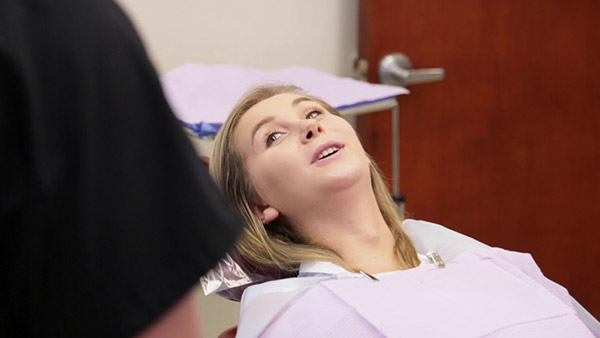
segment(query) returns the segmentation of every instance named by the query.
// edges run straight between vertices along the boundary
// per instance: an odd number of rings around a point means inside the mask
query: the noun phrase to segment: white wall
[[[144,40],[160,74],[182,64],[190,62],[199,62],[211,64],[229,63],[258,68],[273,69],[296,65],[307,66],[337,75],[350,76],[353,57],[357,49],[358,25],[358,0],[170,0],[117,0],[132,18]]]
[[[231,63],[255,68],[274,69],[297,65],[306,66],[341,76],[351,76],[353,58],[357,50],[358,38],[358,0],[139,0],[117,0],[134,22],[159,73],[162,74],[184,63],[199,62],[210,64]],[[238,324],[239,304],[216,297],[206,297],[199,293],[198,298],[201,308],[201,318],[207,337],[214,337],[227,328]]]

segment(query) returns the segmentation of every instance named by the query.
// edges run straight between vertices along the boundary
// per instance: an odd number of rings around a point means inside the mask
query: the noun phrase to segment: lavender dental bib
[[[334,279],[321,282],[307,291],[279,313],[266,329],[261,336],[270,337],[437,337],[445,336],[462,337],[594,337],[578,317],[572,306],[571,298],[566,289],[544,277],[530,255],[493,248],[486,250],[464,252],[441,268],[431,264],[424,264],[409,270],[378,274],[379,281],[362,278]]]

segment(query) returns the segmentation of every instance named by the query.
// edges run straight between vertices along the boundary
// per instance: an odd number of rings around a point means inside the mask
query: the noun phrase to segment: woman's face
[[[241,152],[246,168],[257,191],[260,201],[253,201],[276,209],[280,213],[292,219],[310,211],[305,208],[314,207],[315,202],[351,186],[360,181],[370,183],[369,160],[352,126],[343,118],[332,114],[315,101],[302,95],[285,93],[277,95],[260,102],[243,114],[236,129],[235,139],[236,145]]]

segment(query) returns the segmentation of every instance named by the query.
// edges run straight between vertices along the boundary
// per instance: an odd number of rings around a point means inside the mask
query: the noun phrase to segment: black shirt
[[[241,224],[211,181],[165,101],[158,79],[130,22],[113,2],[98,0],[1,0],[0,5],[0,248],[1,283],[0,335],[113,337],[128,336],[141,331],[178,301],[229,248],[239,233]]]

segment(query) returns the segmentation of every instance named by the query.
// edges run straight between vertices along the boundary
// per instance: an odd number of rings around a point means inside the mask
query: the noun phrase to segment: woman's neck
[[[305,214],[298,218],[297,222],[308,236],[310,240],[320,244],[336,252],[344,261],[348,267],[372,274],[395,270],[404,269],[408,266],[400,259],[396,253],[395,239],[383,217],[369,183],[368,192],[339,192],[315,202],[310,213]]]

